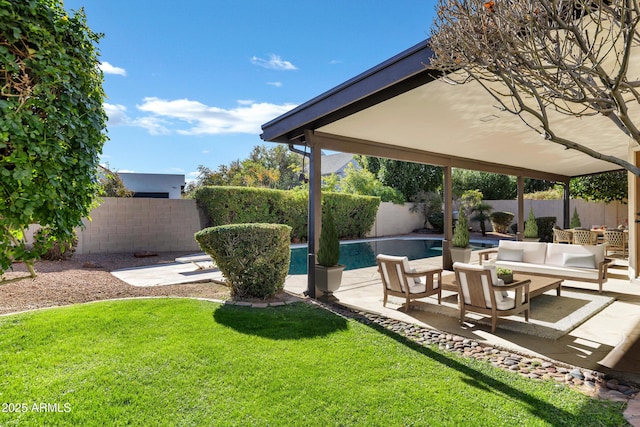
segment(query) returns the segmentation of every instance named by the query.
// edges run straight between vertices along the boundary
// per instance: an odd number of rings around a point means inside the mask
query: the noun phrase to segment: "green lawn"
[[[432,426],[436,425],[467,426],[583,426],[626,425],[621,413],[624,404],[596,401],[554,382],[536,382],[479,362],[414,344],[374,326],[365,325],[304,303],[281,307],[253,309],[185,299],[146,299],[95,303],[0,317],[0,426],[46,425],[99,426],[125,425],[236,426]]]

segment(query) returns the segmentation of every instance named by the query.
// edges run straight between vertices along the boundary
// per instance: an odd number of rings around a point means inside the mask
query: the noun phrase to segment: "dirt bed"
[[[175,258],[186,255],[182,252],[164,252],[154,256],[138,258],[133,253],[74,255],[71,259],[62,261],[38,261],[35,266],[37,274],[36,280],[29,278],[0,286],[0,314],[5,314],[40,308],[60,306],[107,299],[151,296],[170,296],[210,298],[224,300],[229,299],[230,293],[228,287],[210,282],[205,283],[144,287],[131,286],[112,275],[111,271],[123,268],[165,264],[174,262]],[[5,273],[3,278],[8,279],[28,274],[25,264],[16,264],[10,272]]]

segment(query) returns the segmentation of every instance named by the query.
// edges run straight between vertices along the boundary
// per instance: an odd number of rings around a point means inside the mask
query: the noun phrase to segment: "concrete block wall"
[[[206,218],[200,213],[194,200],[188,199],[118,198],[104,198],[103,203],[91,212],[92,221],[84,220],[86,227],[78,230],[78,246],[76,254],[148,251],[164,252],[169,251],[190,251],[199,252],[201,249],[193,237],[194,233],[205,227]],[[406,234],[423,226],[422,214],[410,212],[411,204],[397,205],[386,203],[381,203],[374,225],[367,237],[380,237]],[[571,214],[576,206],[583,226],[606,225],[611,227],[627,223],[627,205],[616,203],[609,204],[570,200]],[[529,206],[533,206],[535,217],[555,216],[562,226],[562,200],[525,200],[525,219],[528,214]],[[492,206],[494,211],[507,211],[516,213],[518,203],[514,200],[485,201]],[[472,223],[473,228],[478,228],[478,223]],[[491,231],[491,225],[487,222],[487,229]]]
[[[85,229],[78,229],[78,245],[76,253],[82,254],[95,253],[108,253],[146,251],[164,252],[169,251],[201,251],[193,234],[203,228],[195,200],[185,199],[121,198],[104,198],[103,203],[91,212],[91,221],[84,219]]]

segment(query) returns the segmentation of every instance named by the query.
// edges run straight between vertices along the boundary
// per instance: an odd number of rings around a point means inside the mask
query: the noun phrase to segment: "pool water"
[[[383,254],[399,256],[407,256],[411,260],[442,256],[442,240],[438,239],[385,239],[351,243],[352,242],[341,242],[339,263],[345,265],[345,270],[349,270],[374,266],[376,265],[376,255]],[[291,258],[289,272],[292,275],[307,274],[307,247],[291,248]],[[491,244],[472,242],[472,247],[477,248],[495,246]]]

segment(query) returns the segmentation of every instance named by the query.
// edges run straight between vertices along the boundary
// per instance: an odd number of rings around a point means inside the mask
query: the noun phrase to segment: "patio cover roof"
[[[262,139],[269,142],[301,144],[306,129],[314,132],[314,141],[324,149],[398,159],[417,162],[566,182],[571,177],[620,169],[617,165],[599,160],[543,139],[517,116],[496,108],[496,102],[477,84],[451,85],[438,78],[428,66],[432,53],[426,40],[263,125]],[[601,116],[578,118],[557,114],[554,118],[556,133],[574,140],[597,151],[627,159],[629,151],[629,138],[608,119]]]

